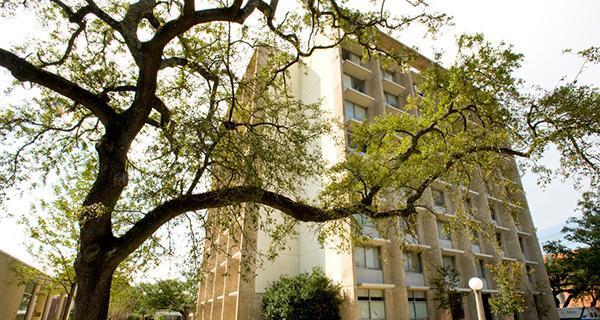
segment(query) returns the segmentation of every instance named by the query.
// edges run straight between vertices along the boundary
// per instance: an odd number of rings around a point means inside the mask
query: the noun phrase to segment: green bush
[[[341,292],[341,285],[336,284],[324,274],[322,270],[316,268],[310,273],[305,273],[292,277],[282,277],[271,284],[262,297],[263,311],[264,319],[269,320],[334,320],[341,319],[339,310],[343,299]]]

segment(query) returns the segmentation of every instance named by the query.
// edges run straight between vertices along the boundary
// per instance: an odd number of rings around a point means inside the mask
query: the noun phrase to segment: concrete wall
[[[14,271],[14,267],[19,263],[17,260],[2,252],[0,252],[0,319],[4,319],[11,320],[16,318],[17,313],[25,288],[25,284],[18,284],[21,280]]]
[[[63,304],[66,297],[66,292],[59,295],[43,286],[50,279],[43,279],[44,275],[40,274],[36,279],[31,280],[26,278],[20,273],[27,269],[34,269],[21,261],[1,251],[0,252],[0,319],[5,320],[23,319],[28,320],[56,320],[61,309],[57,306],[62,302]],[[28,303],[20,310],[20,305],[23,300],[26,289],[28,289]],[[59,297],[64,297],[61,301]]]

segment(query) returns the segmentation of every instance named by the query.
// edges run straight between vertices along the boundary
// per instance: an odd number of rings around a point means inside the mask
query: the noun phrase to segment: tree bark
[[[95,261],[91,263],[77,263],[76,268],[78,291],[75,297],[74,319],[81,320],[103,320],[107,318],[110,299],[110,291],[114,269],[103,266],[101,262]]]
[[[99,164],[97,177],[85,200],[79,217],[80,223],[80,246],[74,266],[78,291],[75,297],[74,320],[103,320],[107,318],[113,272],[122,260],[114,258],[115,245],[116,243],[111,224],[113,210],[122,192],[128,181],[126,166],[128,145],[121,142],[119,131],[107,129],[107,132],[97,146]]]
[[[564,308],[568,307],[568,306],[570,303],[572,299],[573,295],[571,293],[564,302],[562,308]]]

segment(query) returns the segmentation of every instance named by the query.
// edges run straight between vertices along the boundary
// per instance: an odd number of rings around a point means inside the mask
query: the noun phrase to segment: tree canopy
[[[566,293],[569,295],[561,307],[568,307],[571,301],[578,300],[589,301],[591,307],[595,306],[600,296],[600,272],[597,267],[600,263],[600,191],[585,193],[583,198],[579,203],[579,210],[583,216],[570,218],[561,232],[564,236],[563,240],[550,241],[544,244],[544,249],[548,256],[545,265],[547,269],[551,287],[555,296],[561,293]]]
[[[205,1],[201,5],[192,0],[175,1],[57,0],[36,1],[1,0],[2,15],[9,15],[21,8],[37,15],[44,27],[34,39],[0,50],[0,64],[16,81],[6,92],[19,94],[18,84],[27,83],[29,95],[15,103],[5,103],[0,115],[1,164],[0,181],[1,189],[24,188],[33,177],[83,191],[78,208],[73,211],[78,222],[77,256],[73,264],[78,291],[75,303],[75,319],[105,319],[112,278],[116,268],[146,242],[163,224],[188,222],[188,218],[226,228],[236,224],[236,213],[242,203],[254,203],[280,211],[294,221],[322,222],[346,218],[358,213],[374,218],[414,215],[426,188],[438,178],[468,186],[475,168],[490,180],[508,156],[537,157],[548,143],[557,143],[562,151],[565,172],[587,174],[597,184],[599,159],[597,147],[599,115],[599,88],[568,83],[537,98],[521,94],[521,81],[512,75],[523,58],[509,46],[488,43],[479,35],[461,37],[457,62],[445,69],[436,64],[422,73],[423,97],[408,100],[407,108],[419,111],[419,118],[404,115],[380,117],[358,128],[355,139],[365,147],[365,155],[352,154],[331,169],[310,148],[322,135],[334,131],[334,122],[323,115],[318,104],[306,104],[290,94],[285,71],[316,51],[351,42],[362,48],[364,59],[377,58],[408,67],[415,53],[387,48],[381,42],[381,32],[400,32],[416,22],[434,31],[448,21],[445,15],[428,12],[425,2],[412,3],[413,13],[391,15],[383,1],[375,1],[370,11],[357,11],[341,0],[295,1],[293,8],[285,8],[276,0]],[[330,179],[319,199],[304,199],[297,186],[319,175]],[[224,215],[209,222],[203,209],[223,208]],[[394,207],[384,203],[382,194],[402,194]],[[590,62],[598,62],[597,47],[580,53]],[[263,48],[270,58],[259,62],[255,51]]]
[[[133,313],[141,315],[151,315],[160,310],[168,310],[180,312],[187,319],[187,314],[195,308],[197,285],[197,281],[183,281],[171,279],[160,280],[155,283],[142,283],[135,286],[132,293],[136,301],[133,306]]]

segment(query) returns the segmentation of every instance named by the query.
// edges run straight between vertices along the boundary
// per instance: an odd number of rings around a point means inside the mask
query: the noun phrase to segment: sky
[[[600,28],[600,1],[594,0],[505,0],[501,1],[473,0],[437,0],[431,2],[430,8],[453,16],[454,26],[445,28],[435,39],[423,38],[422,32],[410,29],[400,35],[399,40],[413,46],[417,46],[421,52],[432,58],[434,50],[443,49],[446,53],[444,61],[450,61],[453,56],[455,38],[457,34],[482,32],[488,40],[497,42],[502,41],[515,45],[515,50],[525,55],[524,64],[517,74],[530,84],[548,88],[555,86],[563,76],[573,77],[579,69],[581,60],[571,54],[562,53],[564,49],[580,50],[593,45],[600,46],[600,38],[598,32]],[[537,185],[537,177],[531,174],[524,174],[523,183],[540,242],[560,238],[560,230],[568,217],[576,215],[576,205],[582,190],[575,190],[571,181],[555,181],[543,188]],[[33,265],[37,265],[36,261],[26,253],[23,243],[26,237],[21,227],[15,223],[15,219],[2,214],[0,218],[0,249]],[[23,19],[17,20],[0,20],[0,47],[6,49],[25,34],[36,32],[36,26]],[[9,203],[7,213],[19,214],[28,211],[32,200],[49,194],[42,189],[38,195],[20,200],[20,195],[15,194]],[[596,67],[586,71],[580,81],[598,85],[600,81],[600,68]],[[6,89],[12,78],[3,69],[0,73],[0,92]],[[556,166],[558,161],[556,152],[547,152],[544,162],[551,166]],[[401,13],[395,4],[401,0],[389,1],[393,13]]]
[[[416,32],[403,33],[399,40],[411,45],[416,45],[420,51],[431,57],[434,52],[441,49],[446,52],[445,60],[453,58],[455,36],[464,33],[483,33],[486,39],[496,42],[502,41],[514,45],[515,50],[525,55],[524,61],[517,75],[532,85],[548,88],[555,87],[564,76],[570,81],[579,71],[582,61],[573,54],[562,53],[566,49],[581,50],[591,46],[600,46],[600,15],[600,1],[529,0],[478,1],[474,0],[438,0],[430,2],[430,8],[453,16],[454,27],[444,28],[435,40],[422,38],[422,33]],[[522,180],[540,243],[561,238],[560,230],[568,217],[577,215],[576,206],[583,190],[575,190],[572,181],[553,180],[551,184],[542,187],[537,184],[537,176],[526,172]],[[600,65],[587,70],[579,79],[580,83],[600,85]],[[558,165],[558,154],[550,149],[545,155],[543,163],[555,169]]]

